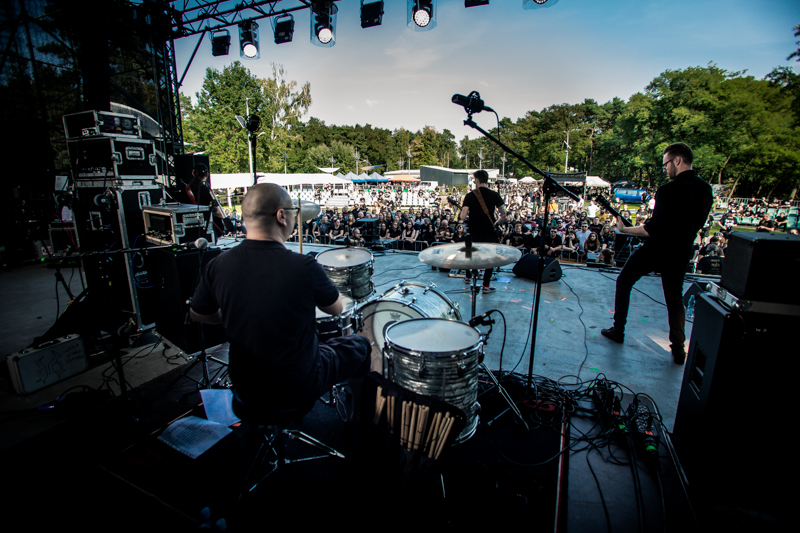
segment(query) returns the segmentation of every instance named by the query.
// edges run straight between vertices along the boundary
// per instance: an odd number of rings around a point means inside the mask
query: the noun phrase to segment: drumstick
[[[383,409],[387,399],[381,396],[375,410],[375,414],[373,422],[373,425],[377,425],[380,421]]]
[[[440,453],[440,451],[445,440],[445,435],[450,421],[450,417],[449,413],[445,413],[440,424],[437,441],[433,450],[430,456],[432,458],[437,459]]]
[[[416,438],[418,412],[419,408],[418,404],[414,403],[413,402],[411,410],[411,418],[410,420],[408,438],[407,449],[412,452],[413,444]]]
[[[446,443],[450,432],[454,423],[455,418],[450,418],[446,427],[438,448],[436,455],[434,459],[437,460],[443,451],[445,443]]]
[[[417,433],[415,436],[414,449],[415,451],[420,449],[420,444],[424,444],[423,436],[427,425],[429,408],[426,406],[421,406],[418,420],[417,429],[418,427]]]
[[[427,436],[425,440],[425,444],[423,448],[423,453],[429,453],[431,448],[432,442],[434,438],[437,434],[438,429],[438,425],[441,418],[441,412],[436,412],[433,417]]]
[[[433,434],[431,440],[430,446],[428,452],[428,457],[433,458],[434,455],[439,443],[442,427],[444,423],[445,419],[445,415],[442,414],[442,412],[437,412],[435,418],[435,424],[433,428]]]

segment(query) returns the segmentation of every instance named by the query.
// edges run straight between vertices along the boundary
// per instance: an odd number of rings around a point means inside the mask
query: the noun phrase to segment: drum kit
[[[470,438],[477,430],[479,406],[477,399],[479,367],[483,364],[483,347],[485,339],[476,328],[462,321],[458,306],[432,283],[426,285],[405,280],[376,297],[372,278],[374,261],[372,253],[364,248],[332,248],[315,257],[344,298],[345,309],[340,315],[332,316],[317,309],[317,331],[321,341],[356,333],[368,338],[372,346],[371,368],[406,389],[445,401],[463,410],[467,418],[466,426],[456,440],[458,444]],[[517,248],[498,244],[469,242],[431,247],[420,253],[420,261],[434,267],[446,269],[484,269],[515,263],[522,255]],[[475,304],[478,287],[474,277],[472,288],[472,317],[475,317]],[[312,208],[302,203],[301,214],[315,216]]]

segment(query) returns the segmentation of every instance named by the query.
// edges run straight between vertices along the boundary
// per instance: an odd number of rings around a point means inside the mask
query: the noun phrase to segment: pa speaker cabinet
[[[778,478],[783,476],[785,456],[779,453],[780,435],[787,430],[787,411],[790,407],[790,386],[782,377],[797,351],[796,317],[736,312],[725,307],[708,293],[699,293],[696,298],[695,316],[675,421],[673,438],[677,452],[694,493],[712,507],[723,506],[778,517],[790,508],[784,505],[788,493]]]
[[[522,257],[515,265],[512,270],[516,276],[525,278],[536,281],[538,272],[540,256],[533,254],[529,254]],[[542,275],[542,283],[547,283],[560,280],[562,276],[562,271],[559,263],[555,258],[544,257],[544,269]]]
[[[792,235],[761,232],[735,232],[730,234],[722,269],[720,285],[740,299],[752,301],[796,304],[800,299],[800,278],[797,274],[800,270],[800,237]]]
[[[175,251],[168,249],[155,250],[153,254],[153,264],[150,270],[152,278],[159,288],[159,303],[156,319],[156,330],[172,344],[188,354],[198,353],[204,348],[210,348],[228,341],[222,325],[202,325],[188,319],[189,307],[188,302],[194,293],[202,271],[209,261],[221,253],[221,249],[214,247],[203,250],[196,249]]]

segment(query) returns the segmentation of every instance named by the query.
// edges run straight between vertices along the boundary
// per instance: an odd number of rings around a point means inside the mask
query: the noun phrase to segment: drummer
[[[248,228],[248,236],[240,245],[213,259],[203,273],[192,301],[190,315],[198,322],[223,325],[230,341],[230,375],[234,391],[243,402],[255,409],[289,409],[311,407],[317,398],[337,383],[349,378],[354,397],[354,407],[358,409],[362,378],[369,371],[371,346],[368,338],[352,335],[337,337],[319,344],[316,333],[316,307],[333,317],[343,312],[342,297],[321,267],[312,257],[288,250],[283,244],[291,234],[298,214],[287,192],[277,184],[265,183],[250,187],[242,205],[242,214]]]
[[[460,219],[463,224],[469,216],[468,226],[473,242],[498,243],[498,236],[495,227],[495,210],[499,211],[502,220],[506,217],[503,199],[499,194],[488,187],[488,173],[484,170],[479,170],[474,173],[475,189],[467,194],[464,198]],[[490,286],[493,268],[487,268],[484,273],[482,293],[496,292],[495,288]],[[464,279],[467,284],[472,282],[471,276],[477,276],[477,270],[471,270]]]

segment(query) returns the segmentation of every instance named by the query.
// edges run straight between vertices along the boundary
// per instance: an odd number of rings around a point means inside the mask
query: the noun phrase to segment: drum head
[[[360,265],[368,262],[372,260],[372,253],[364,249],[350,248],[342,248],[328,250],[317,255],[316,260],[322,265],[337,268],[345,268]]]
[[[450,353],[466,351],[478,345],[480,341],[480,334],[476,329],[465,323],[438,318],[419,318],[391,324],[385,331],[385,342],[402,349],[412,352],[439,353]]]
[[[354,300],[347,296],[342,295],[343,310],[342,314],[345,314],[352,310],[355,304]],[[326,318],[332,316],[316,307],[316,318],[319,319]]]

